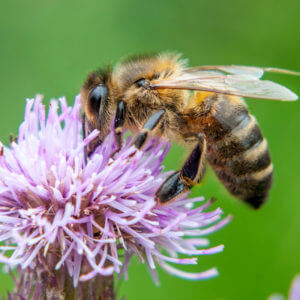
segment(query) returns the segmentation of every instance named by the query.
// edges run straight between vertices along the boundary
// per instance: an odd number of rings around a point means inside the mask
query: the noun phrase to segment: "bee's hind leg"
[[[184,164],[181,170],[174,173],[167,178],[161,186],[156,193],[156,197],[157,201],[161,204],[165,204],[173,200],[178,196],[184,192],[188,191],[195,184],[200,182],[204,174],[205,168],[205,160],[206,144],[205,137],[200,133],[190,133],[184,135],[184,138],[187,143],[197,141],[196,145],[187,159]]]

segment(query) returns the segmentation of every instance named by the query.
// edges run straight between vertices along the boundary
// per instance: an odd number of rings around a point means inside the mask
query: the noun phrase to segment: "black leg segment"
[[[183,192],[188,190],[188,187],[183,181],[180,177],[180,171],[177,171],[167,178],[165,182],[164,182],[156,193],[157,200],[162,204],[166,203],[173,199],[177,196],[181,194]]]
[[[197,143],[180,171],[178,171],[169,176],[161,186],[156,193],[156,197],[158,202],[162,204],[168,203],[168,202],[173,200],[183,192],[187,192],[190,188],[201,180],[203,176],[205,168],[205,162],[206,142],[204,136],[200,133],[196,134],[192,133],[184,136],[184,138],[188,143],[196,139]]]
[[[83,139],[85,139],[87,134],[86,129],[86,116],[84,112],[81,117],[82,127],[82,131]],[[85,166],[87,163],[87,157],[88,159],[87,150],[87,146],[85,146],[84,149],[84,156]]]
[[[115,119],[114,124],[114,133],[116,142],[118,147],[116,151],[114,152],[118,152],[122,147],[122,132],[125,121],[126,113],[126,105],[124,101],[119,101],[117,107]]]
[[[206,151],[206,144],[204,136],[200,133],[194,135],[194,138],[198,139],[197,140],[197,144],[195,147],[192,151],[181,170],[181,175],[185,180],[189,181],[193,184],[200,182],[202,178],[204,171],[205,171],[204,162],[205,155],[202,153]],[[188,135],[189,139],[190,135]]]
[[[159,110],[152,114],[151,116],[146,122],[140,134],[139,134],[134,142],[134,144],[139,150],[144,145],[146,141],[148,136],[148,132],[153,130],[156,127],[163,116],[165,112],[165,110]]]

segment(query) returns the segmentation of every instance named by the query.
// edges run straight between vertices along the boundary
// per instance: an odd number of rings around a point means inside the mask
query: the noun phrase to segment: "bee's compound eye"
[[[108,96],[108,90],[106,86],[104,85],[99,85],[92,89],[92,90],[90,93],[89,98],[92,109],[99,111],[101,101],[106,100]]]

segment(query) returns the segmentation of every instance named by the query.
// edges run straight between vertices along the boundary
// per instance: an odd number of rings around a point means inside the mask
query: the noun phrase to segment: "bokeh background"
[[[170,50],[179,52],[190,59],[190,65],[213,64],[237,64],[280,67],[300,70],[300,0],[278,1],[274,0],[228,1],[158,0],[147,1],[127,0],[87,0],[38,0],[0,1],[0,139],[7,144],[9,133],[17,133],[18,126],[22,120],[26,97],[32,97],[37,93],[44,93],[46,101],[65,95],[71,104],[88,71],[106,64],[113,64],[129,54]],[[268,203],[258,211],[253,211],[230,196],[216,179],[213,173],[209,171],[202,185],[193,189],[192,195],[215,196],[226,214],[234,215],[233,223],[211,237],[212,245],[225,243],[225,249],[222,254],[200,257],[198,266],[191,267],[190,271],[198,272],[214,266],[219,267],[220,277],[207,281],[195,282],[179,279],[160,271],[161,287],[156,287],[142,265],[135,261],[131,266],[128,281],[122,284],[121,295],[126,294],[128,299],[263,299],[274,292],[286,294],[293,276],[300,272],[300,197],[299,193],[300,147],[300,103],[289,103],[248,99],[248,103],[251,111],[258,119],[263,132],[268,139],[275,168],[275,181]],[[266,77],[280,82],[300,94],[300,78],[273,74]],[[165,162],[167,169],[176,169],[182,162],[183,149],[175,145]],[[4,295],[13,285],[9,275],[1,272],[0,294]]]

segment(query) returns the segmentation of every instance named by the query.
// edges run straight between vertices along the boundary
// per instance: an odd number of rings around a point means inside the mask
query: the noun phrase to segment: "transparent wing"
[[[218,66],[204,66],[188,68],[183,71],[186,73],[201,76],[205,74],[209,75],[210,74],[217,74],[222,75],[226,74],[239,75],[249,75],[253,76],[257,78],[261,78],[264,74],[264,70],[261,68],[256,67],[238,66],[233,65],[229,66],[224,66],[220,65]]]
[[[183,71],[186,73],[188,73],[200,76],[202,76],[202,74],[210,74],[208,73],[215,74],[221,74],[244,75],[249,75],[258,78],[258,79],[262,77],[265,72],[270,72],[286,74],[294,75],[299,76],[300,72],[297,72],[289,70],[277,68],[267,67],[263,68],[259,67],[246,66],[230,65],[226,66],[222,65],[217,65],[213,66],[203,66],[188,68]]]
[[[281,69],[271,68],[264,68],[241,66],[204,66],[200,67],[190,68],[184,70],[183,74],[175,78],[168,80],[158,81],[151,83],[151,88],[156,89],[182,89],[208,91],[225,94],[254,98],[271,99],[275,100],[292,101],[297,100],[297,95],[287,88],[274,82],[266,80],[260,80],[265,71],[290,74],[296,75],[300,75],[300,73]]]

